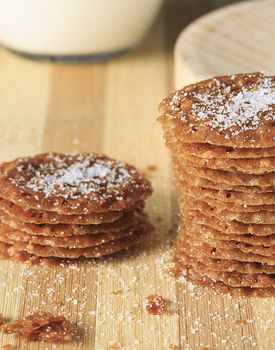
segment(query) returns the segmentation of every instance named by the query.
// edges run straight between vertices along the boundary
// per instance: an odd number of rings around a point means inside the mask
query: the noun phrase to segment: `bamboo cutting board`
[[[0,50],[0,160],[4,161],[19,156],[53,150],[63,152],[90,151],[103,152],[116,158],[128,161],[146,172],[154,185],[154,195],[148,202],[148,210],[156,229],[150,239],[129,252],[88,264],[78,264],[65,268],[31,267],[10,262],[0,262],[0,312],[8,319],[14,320],[37,310],[43,310],[64,315],[76,322],[80,331],[79,343],[66,345],[28,344],[10,335],[0,335],[0,347],[10,343],[18,349],[115,350],[148,350],[197,349],[201,350],[250,349],[274,349],[274,322],[275,302],[270,299],[243,299],[219,295],[175,280],[166,273],[167,263],[171,242],[175,237],[177,221],[177,206],[173,188],[169,156],[162,140],[162,132],[156,120],[158,103],[172,90],[172,62],[171,55],[172,43],[180,29],[195,16],[214,7],[215,1],[195,0],[191,2],[172,1],[167,6],[162,16],[142,45],[135,51],[110,62],[101,64],[63,65],[29,61],[16,56],[3,49]],[[161,294],[169,303],[169,314],[162,316],[151,316],[144,309],[144,300],[150,294]]]

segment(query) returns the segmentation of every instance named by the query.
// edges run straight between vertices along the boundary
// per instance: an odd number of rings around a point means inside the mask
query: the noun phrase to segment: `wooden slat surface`
[[[130,252],[96,262],[64,268],[30,267],[9,262],[0,262],[0,312],[8,319],[15,319],[37,310],[43,310],[66,315],[72,320],[77,321],[81,335],[79,343],[55,346],[35,343],[27,344],[9,335],[0,335],[0,345],[13,344],[19,349],[159,350],[188,349],[210,350],[219,349],[274,349],[274,320],[275,302],[269,299],[241,299],[218,295],[183,283],[178,283],[165,272],[171,241],[175,236],[177,221],[177,209],[175,191],[173,187],[169,156],[162,140],[162,132],[156,120],[158,103],[173,89],[173,73],[172,56],[173,44],[179,31],[194,18],[215,7],[229,2],[199,0],[187,2],[175,0],[167,3],[161,17],[138,49],[115,60],[103,64],[57,65],[49,63],[28,61],[1,49],[0,54],[0,123],[2,134],[0,140],[0,157],[1,161],[24,155],[54,150],[63,152],[92,151],[104,152],[111,156],[131,162],[148,173],[154,187],[154,195],[148,202],[148,210],[157,229],[149,240]],[[169,301],[169,314],[161,317],[149,315],[144,310],[145,297],[152,293],[159,293]],[[156,166],[156,171],[145,170],[151,165]]]

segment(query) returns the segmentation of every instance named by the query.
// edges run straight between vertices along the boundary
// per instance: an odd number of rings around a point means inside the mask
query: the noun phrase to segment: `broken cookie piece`
[[[41,311],[30,315],[23,319],[8,323],[2,325],[0,329],[3,333],[8,334],[15,334],[21,338],[30,341],[40,341],[52,343],[67,342],[73,340],[76,333],[76,325],[74,324],[63,316],[55,316],[50,313]]]

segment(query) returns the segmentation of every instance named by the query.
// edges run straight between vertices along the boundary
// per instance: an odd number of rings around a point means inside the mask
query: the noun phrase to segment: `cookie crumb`
[[[114,295],[123,295],[124,294],[124,290],[122,289],[119,289],[115,290],[111,293]]]
[[[164,298],[160,295],[150,295],[145,299],[147,299],[146,310],[149,314],[156,315],[162,315],[167,313],[168,312],[168,308],[167,303]]]
[[[248,321],[246,320],[236,320],[235,323],[237,325],[247,325],[248,323]]]
[[[0,313],[0,326],[1,326],[5,323],[3,315]]]
[[[152,172],[157,171],[157,166],[155,165],[151,165],[147,166],[146,170],[147,168],[147,172],[148,171]]]
[[[17,348],[12,345],[10,344],[5,344],[4,346],[3,344],[2,350],[14,350]]]

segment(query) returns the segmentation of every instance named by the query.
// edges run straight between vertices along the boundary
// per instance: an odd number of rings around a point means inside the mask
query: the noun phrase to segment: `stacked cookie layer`
[[[180,192],[179,204],[181,215],[181,221],[178,231],[178,240],[175,257],[179,267],[189,279],[203,285],[210,286],[237,294],[267,295],[274,294],[275,280],[275,127],[275,77],[267,77],[260,73],[218,77],[188,86],[165,99],[161,105],[162,115],[160,119],[163,127],[165,140],[172,153],[173,163]]]
[[[93,258],[113,253],[127,248],[139,242],[152,228],[144,211],[144,201],[152,192],[151,185],[133,166],[97,154],[80,154],[75,156],[51,153],[25,158],[20,158],[11,162],[3,163],[0,167],[0,252],[3,257],[22,260],[43,257],[68,258],[73,259],[82,257]]]

